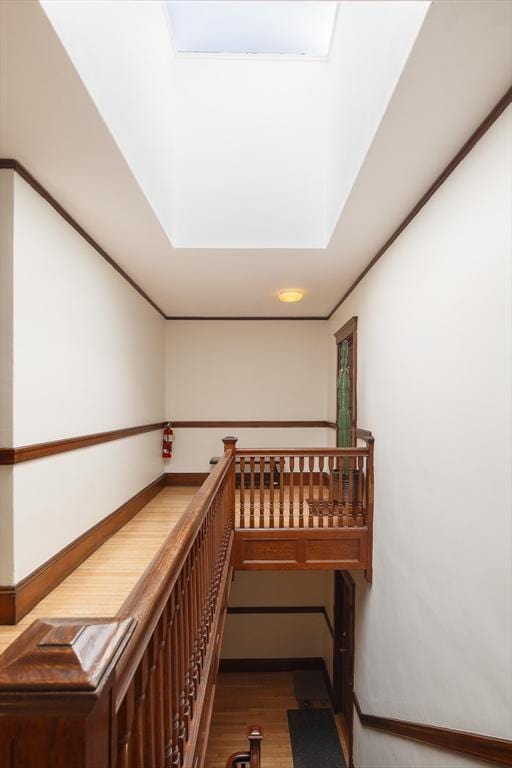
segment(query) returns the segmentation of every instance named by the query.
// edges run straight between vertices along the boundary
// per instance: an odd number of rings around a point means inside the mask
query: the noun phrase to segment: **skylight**
[[[279,0],[168,0],[167,4],[170,17],[175,49],[179,53],[286,55],[293,56],[328,57],[336,14],[337,3],[326,0],[303,1]]]

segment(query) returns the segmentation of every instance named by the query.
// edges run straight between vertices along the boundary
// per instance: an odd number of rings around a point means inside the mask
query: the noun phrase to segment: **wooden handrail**
[[[4,653],[0,661],[0,768],[22,765],[39,768],[52,764],[56,768],[152,768],[159,766],[190,768],[203,764],[223,627],[232,572],[232,552],[234,535],[235,439],[225,444],[225,453],[114,618],[36,620]]]
[[[337,456],[341,457],[360,456],[364,456],[368,455],[368,448],[342,448],[310,447],[312,448],[278,448],[264,449],[260,448],[254,449],[236,449],[236,456],[254,457],[259,456],[277,457],[286,456]]]
[[[363,440],[367,442],[367,444],[374,442],[375,439],[371,431],[366,429],[357,428],[355,431],[355,437],[359,439]]]

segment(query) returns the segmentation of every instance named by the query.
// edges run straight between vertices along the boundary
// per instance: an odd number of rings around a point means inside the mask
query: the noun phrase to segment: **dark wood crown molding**
[[[330,428],[332,423],[325,420],[203,420],[191,420],[177,421],[171,420],[173,428],[225,428],[229,429],[246,428]]]
[[[164,312],[135,281],[98,243],[69,213],[50,193],[21,163],[14,159],[6,158],[0,158],[0,169],[10,169],[14,171],[30,185],[45,201],[49,203],[60,216],[91,246],[164,318],[166,317]]]
[[[15,585],[0,587],[0,625],[17,623],[38,603],[108,539],[122,527],[165,486],[165,475],[160,476],[113,512],[70,543],[26,577]]]
[[[358,276],[327,316],[328,319],[336,312],[365,276],[412,221],[430,199],[467,155],[501,115],[512,101],[512,87],[510,87],[504,95],[484,119],[457,153],[403,220],[384,244]]]
[[[488,736],[406,721],[375,715],[363,713],[356,695],[354,693],[354,702],[360,721],[363,726],[374,728],[389,734],[406,738],[433,746],[462,754],[498,765],[512,766],[512,741]]]
[[[9,465],[53,455],[120,439],[152,431],[163,428],[167,422],[163,421],[155,423],[75,437],[14,448],[0,448],[0,465]]]
[[[167,315],[166,320],[207,321],[320,321],[324,321],[329,318],[326,316],[296,316],[292,317],[276,316],[173,316]]]

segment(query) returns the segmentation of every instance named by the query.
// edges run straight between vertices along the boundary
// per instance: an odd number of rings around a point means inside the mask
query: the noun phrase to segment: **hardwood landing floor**
[[[37,618],[114,616],[119,609],[165,539],[182,515],[198,488],[194,487],[166,487],[126,524],[85,561],[15,626],[0,626],[0,654]]]
[[[275,672],[263,673],[248,672],[246,673],[218,673],[216,689],[206,758],[204,768],[225,768],[227,759],[233,753],[246,750],[248,746],[247,728],[255,724],[263,729],[262,755],[262,768],[293,768],[293,760],[287,716],[287,710],[299,707],[294,691],[293,672]],[[336,725],[347,765],[349,764],[347,745],[343,734],[340,716],[335,716]]]
[[[263,768],[293,768],[293,762],[286,710],[298,708],[294,692],[293,677],[292,672],[272,672],[270,673],[220,673],[218,677],[206,759],[204,768],[225,768],[227,758],[234,752],[247,750],[247,730],[249,726],[258,725],[263,729],[262,764]]]

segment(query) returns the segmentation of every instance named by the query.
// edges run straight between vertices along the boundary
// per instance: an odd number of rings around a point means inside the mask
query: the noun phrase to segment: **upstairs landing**
[[[0,626],[0,654],[37,618],[114,616],[125,600],[169,533],[173,529],[197,491],[197,486],[196,487],[165,488],[125,525],[99,548],[19,622],[13,626]]]

